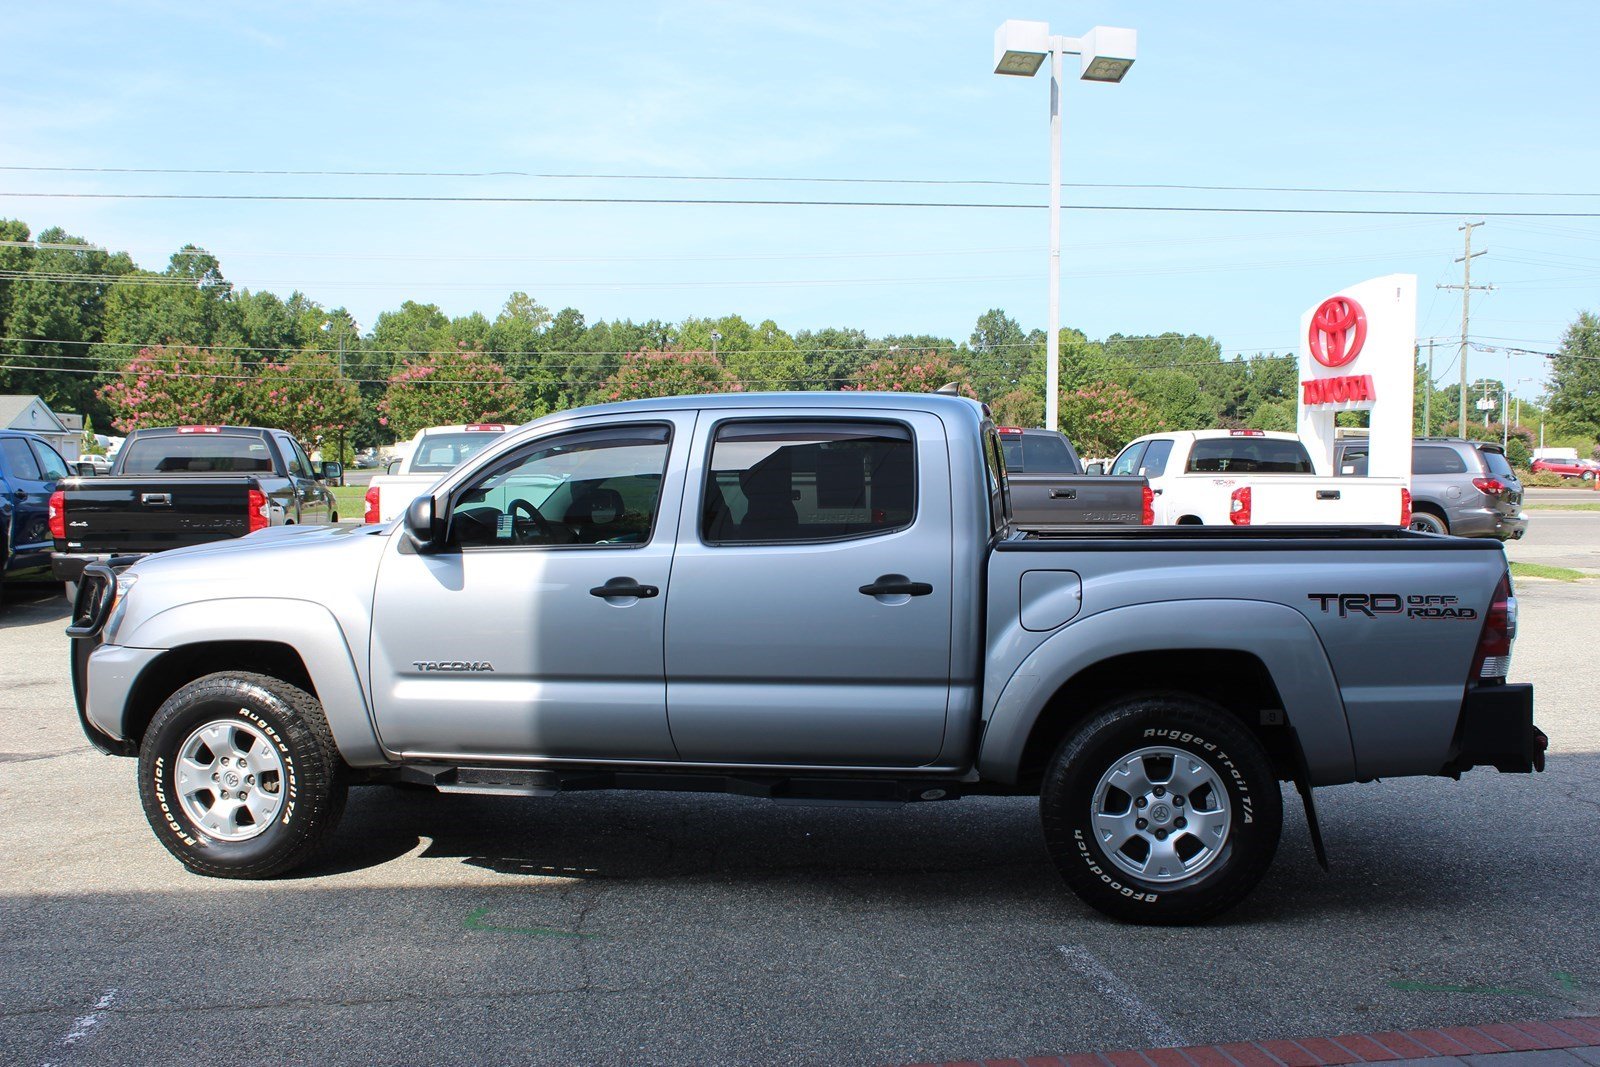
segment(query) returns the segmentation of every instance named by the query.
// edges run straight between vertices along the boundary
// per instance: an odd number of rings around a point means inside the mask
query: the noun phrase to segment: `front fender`
[[[334,615],[322,605],[303,600],[268,598],[235,598],[180,604],[138,622],[132,631],[116,633],[117,644],[127,647],[172,650],[190,645],[232,641],[273,642],[287,645],[299,654],[309,674],[342,757],[350,766],[375,766],[390,762],[381,751],[367,698],[351,651]]]
[[[1307,618],[1291,608],[1268,602],[1220,599],[1132,605],[1099,613],[1064,626],[1025,658],[1005,685],[990,716],[978,758],[982,778],[1008,783],[1017,782],[1024,750],[1033,727],[1059,690],[1088,667],[1123,654],[1187,650],[1216,650],[1253,654],[1265,665],[1281,697],[1287,718],[1298,734],[1314,786],[1354,780],[1353,748],[1342,699],[1322,644]],[[1148,686],[1141,679],[1129,678],[1130,691]]]

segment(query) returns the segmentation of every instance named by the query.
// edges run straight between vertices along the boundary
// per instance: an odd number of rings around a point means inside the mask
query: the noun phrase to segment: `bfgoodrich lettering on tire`
[[[1046,844],[1065,881],[1085,902],[1114,918],[1152,924],[1200,922],[1236,904],[1256,885],[1274,857],[1281,829],[1281,794],[1268,757],[1256,738],[1223,709],[1187,695],[1155,694],[1121,700],[1102,709],[1066,738],[1049,766],[1040,796]]]
[[[149,823],[162,843],[192,871],[218,878],[265,878],[288,871],[309,859],[332,832],[343,810],[347,788],[342,764],[317,699],[302,690],[272,677],[248,673],[217,673],[193,681],[173,694],[159,709],[143,739],[139,761],[140,795]]]

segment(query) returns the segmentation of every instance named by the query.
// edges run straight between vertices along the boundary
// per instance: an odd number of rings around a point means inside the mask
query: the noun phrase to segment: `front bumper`
[[[1501,772],[1522,773],[1544,770],[1548,737],[1533,723],[1533,686],[1529,684],[1506,684],[1474,687],[1466,692],[1452,748],[1453,756],[1441,772],[1452,776],[1477,766],[1492,766]]]
[[[92,745],[103,753],[133,757],[139,752],[136,742],[117,735],[134,685],[145,666],[163,654],[161,650],[129,648],[103,644],[105,630],[115,598],[118,565],[129,563],[114,558],[109,564],[95,565],[82,578],[73,607],[72,620],[66,631],[70,639],[69,660],[74,697],[81,728]]]

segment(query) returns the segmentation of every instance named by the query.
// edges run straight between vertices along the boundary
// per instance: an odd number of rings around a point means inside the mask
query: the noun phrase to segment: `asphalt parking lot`
[[[1032,801],[980,798],[908,808],[787,807],[734,797],[582,794],[538,801],[443,796],[382,786],[356,790],[329,856],[300,875],[269,883],[226,882],[189,875],[155,842],[138,807],[132,763],[93,753],[77,730],[66,668],[65,605],[54,588],[11,597],[0,616],[0,1047],[10,1063],[92,1064],[134,1062],[811,1063],[885,1064],[1491,1022],[1600,1012],[1600,719],[1593,706],[1600,670],[1585,648],[1600,604],[1600,581],[1519,583],[1523,620],[1512,677],[1538,685],[1538,720],[1551,738],[1550,771],[1539,777],[1475,771],[1460,780],[1410,779],[1318,791],[1333,871],[1315,865],[1297,799],[1287,795],[1285,839],[1272,871],[1247,904],[1206,928],[1157,930],[1115,925],[1070,897],[1046,862]],[[1600,543],[1600,512],[1538,512],[1526,546]]]

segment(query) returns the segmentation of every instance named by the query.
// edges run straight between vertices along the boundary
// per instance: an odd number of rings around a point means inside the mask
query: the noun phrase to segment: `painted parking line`
[[[1152,1046],[1171,1047],[1185,1046],[1190,1043],[1182,1036],[1086,948],[1076,945],[1060,945],[1058,950],[1071,967],[1091,984],[1105,1001],[1115,1006]]]
[[[71,1027],[61,1040],[60,1046],[65,1049],[69,1049],[91,1036],[103,1026],[107,1015],[119,992],[118,988],[108,988],[100,997],[89,1012],[74,1019]],[[48,1062],[41,1067],[53,1067]]]

